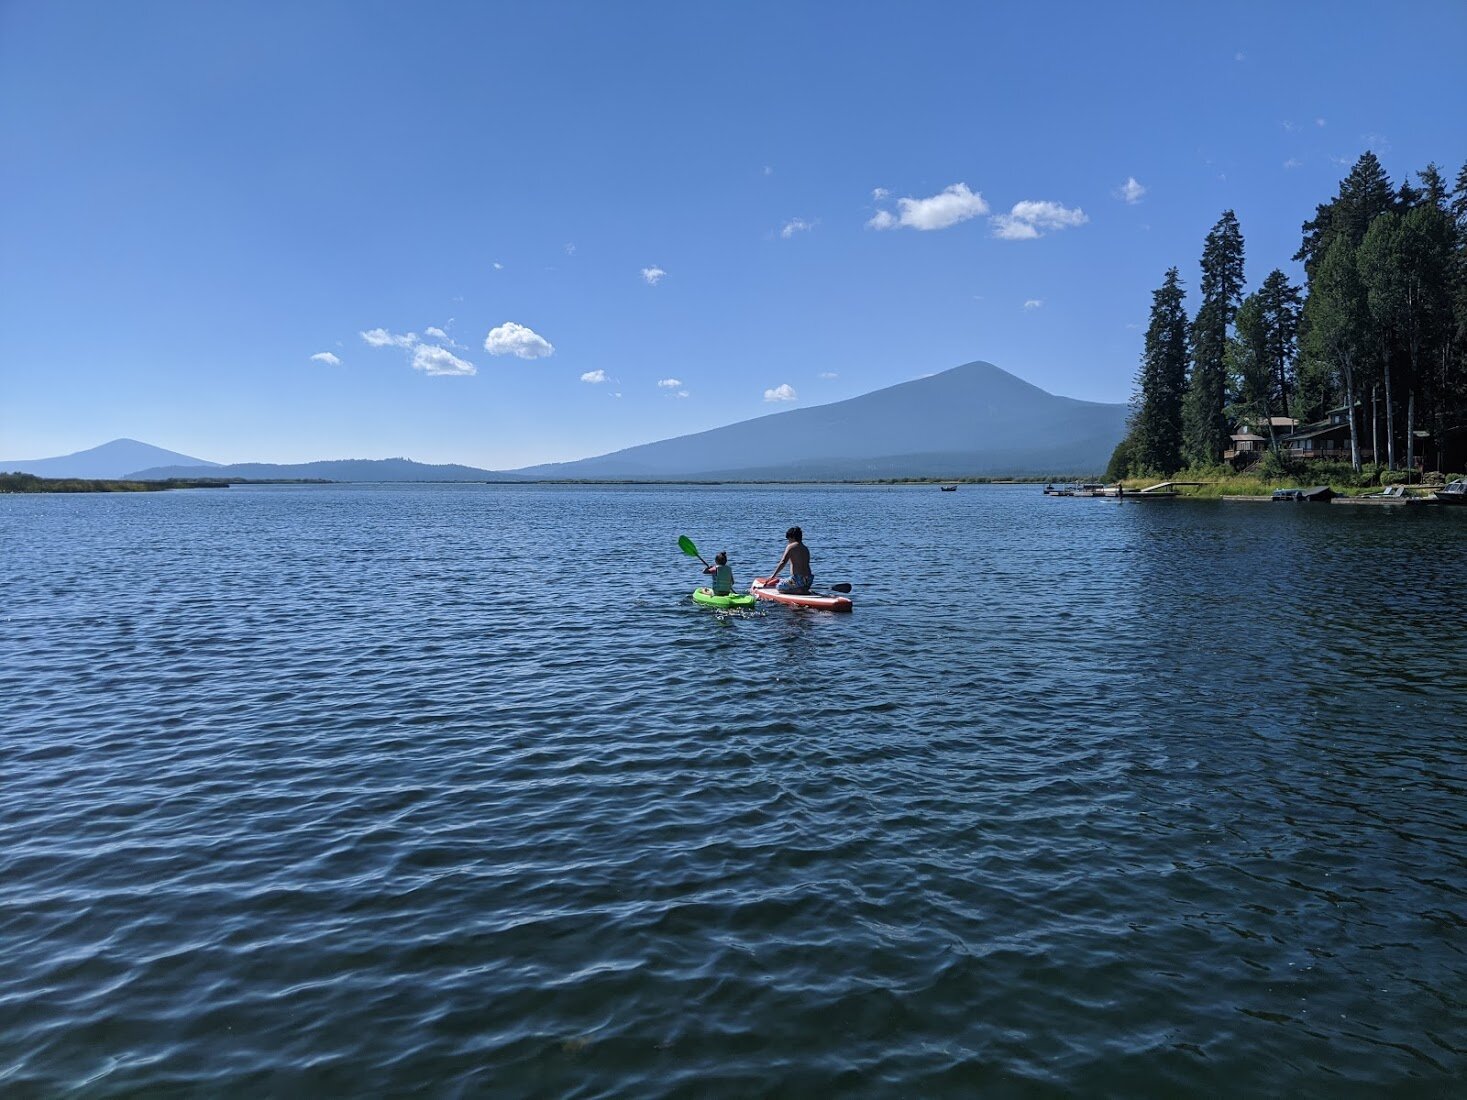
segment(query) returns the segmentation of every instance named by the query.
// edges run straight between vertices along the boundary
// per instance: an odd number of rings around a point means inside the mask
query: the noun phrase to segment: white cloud
[[[447,342],[451,339],[446,332],[438,327],[431,326],[425,329],[425,336],[437,339]]]
[[[427,345],[421,345],[416,348],[412,363],[413,368],[431,375],[450,376],[464,376],[477,374],[476,369],[472,363],[457,357],[444,348]]]
[[[826,371],[820,373],[818,377],[820,378],[829,380],[838,378],[838,373],[834,371]]]
[[[670,388],[675,389],[680,387],[684,384],[679,380],[675,378],[666,378],[658,381],[656,385],[661,388]]]
[[[883,187],[878,187],[873,189],[872,196],[873,201],[878,202],[885,201],[890,195],[890,191]]]
[[[548,357],[554,353],[553,345],[530,329],[514,322],[507,322],[502,325],[490,330],[484,342],[484,348],[493,355],[511,355],[523,359],[534,359]]]
[[[676,393],[676,398],[685,399],[689,397],[689,393],[684,390]]]
[[[616,391],[611,394],[612,397],[616,399],[621,399],[623,395],[620,391]]]
[[[592,384],[600,384],[609,380],[603,368],[581,374],[580,381]]]
[[[504,266],[501,262],[495,261],[492,265],[495,271],[503,270]]]
[[[812,223],[808,222],[801,218],[794,218],[785,224],[780,231],[780,236],[785,239],[790,239],[796,232],[809,231],[812,227]]]
[[[564,245],[564,250],[567,255],[574,255],[576,251],[576,244],[569,242]]]
[[[1148,189],[1133,177],[1128,177],[1126,181],[1115,190],[1114,194],[1128,204],[1134,204],[1140,201]]]
[[[1024,302],[1023,307],[1026,310],[1035,310],[1041,308],[1043,304],[1043,300],[1039,299],[1029,299]]]
[[[1314,120],[1315,125],[1318,127],[1322,127],[1326,126],[1326,119],[1322,117],[1316,117]]]
[[[400,335],[393,334],[382,328],[377,328],[359,333],[363,340],[372,347],[386,347],[390,346],[410,349],[418,343],[418,338],[416,334],[411,332]]]
[[[641,269],[641,276],[647,284],[655,286],[667,273],[658,266],[654,265]]]
[[[901,215],[894,216],[888,211],[879,211],[866,223],[870,228],[887,229],[901,226],[922,230],[942,229],[988,212],[989,207],[980,194],[970,191],[966,184],[961,182],[949,186],[937,195],[921,199],[905,197],[896,201]]]
[[[1279,125],[1286,131],[1290,133],[1297,132],[1299,128],[1298,124],[1295,123],[1290,120],[1282,120]]]
[[[1291,157],[1282,164],[1285,169],[1294,169],[1302,166],[1303,162],[1296,158]]]
[[[310,360],[334,366],[341,364],[340,358],[331,352],[322,352],[311,355]]]
[[[1043,230],[1056,230],[1085,224],[1089,220],[1082,210],[1067,208],[1056,202],[1026,200],[1015,204],[1008,215],[996,215],[990,220],[994,228],[994,236],[1011,240],[1034,239],[1043,235]]]
[[[764,402],[788,402],[797,400],[797,394],[793,387],[786,383],[764,391]]]

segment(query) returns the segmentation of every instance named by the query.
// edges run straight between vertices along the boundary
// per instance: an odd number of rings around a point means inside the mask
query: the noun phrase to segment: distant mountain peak
[[[1101,472],[1124,432],[1127,406],[1084,401],[1053,395],[987,361],[977,360],[834,403],[780,411],[733,424],[577,461],[531,467],[515,471],[524,476],[562,478],[850,478],[1033,475]]]
[[[0,461],[0,471],[30,473],[41,477],[115,479],[126,477],[131,472],[144,467],[166,465],[186,465],[194,467],[217,467],[217,463],[193,457],[128,438],[119,438],[89,449],[62,456],[41,459]]]

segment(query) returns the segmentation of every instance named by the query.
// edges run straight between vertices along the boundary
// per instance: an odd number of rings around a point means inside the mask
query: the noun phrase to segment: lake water
[[[0,497],[0,1093],[375,1094],[600,1096],[911,1095],[1452,1092],[1467,1074],[1467,798],[1467,517],[1448,510],[1046,499],[1036,487],[310,486],[150,494]],[[678,534],[729,554],[740,585],[775,565],[788,524],[803,524],[821,582],[851,581],[856,610],[843,616],[773,606],[722,616],[690,602],[701,568],[677,551]]]

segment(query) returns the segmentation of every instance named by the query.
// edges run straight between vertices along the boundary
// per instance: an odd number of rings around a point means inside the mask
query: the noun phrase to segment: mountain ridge
[[[1038,475],[1102,470],[1125,431],[1126,406],[1055,396],[985,361],[976,361],[833,403],[780,412],[579,460],[517,468],[512,473],[537,478],[724,478],[753,480],[793,468],[819,469],[821,478]],[[853,455],[853,442],[866,453]]]
[[[917,477],[1064,476],[1100,473],[1124,433],[1127,406],[1056,396],[989,363],[975,361],[836,402],[778,412],[582,459],[496,471],[459,464],[425,464],[404,458],[327,460],[303,463],[210,463],[132,440],[119,440],[70,456],[16,464],[10,468],[40,476],[154,479],[220,477],[242,480],[421,481],[628,480],[869,480]],[[162,456],[175,461],[126,464],[119,461],[126,453]],[[76,461],[102,454],[109,460],[89,467],[97,472],[76,472]]]

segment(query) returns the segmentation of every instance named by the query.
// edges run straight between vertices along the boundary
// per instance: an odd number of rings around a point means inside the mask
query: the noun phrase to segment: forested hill
[[[1030,475],[1100,471],[1125,430],[1126,407],[1054,396],[987,362],[975,362],[828,405],[792,410],[582,460],[519,469],[520,475],[548,478],[678,478],[682,477],[851,479],[922,476],[936,477]]]

